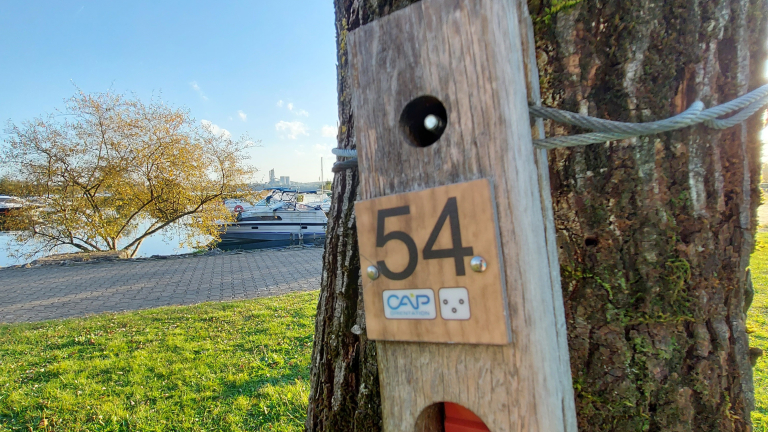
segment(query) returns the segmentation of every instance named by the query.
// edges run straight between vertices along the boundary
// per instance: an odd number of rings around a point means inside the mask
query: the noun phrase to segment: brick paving
[[[49,266],[0,270],[0,322],[28,322],[82,316],[106,312],[127,311],[173,305],[186,305],[212,301],[229,301],[279,295],[292,292],[320,289],[323,248],[308,248],[258,251],[220,255],[135,261],[130,260],[66,266]]]

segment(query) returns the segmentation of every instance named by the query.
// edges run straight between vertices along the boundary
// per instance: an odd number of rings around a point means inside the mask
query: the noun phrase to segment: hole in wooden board
[[[490,432],[490,430],[480,418],[475,413],[459,404],[448,402],[442,402],[433,404],[425,408],[420,414],[417,420],[414,430],[417,432]]]
[[[591,247],[593,246],[597,246],[599,242],[600,241],[596,238],[598,237],[589,237],[585,238],[585,246]]]
[[[402,111],[400,118],[400,126],[408,141],[412,145],[418,147],[427,147],[437,142],[444,132],[447,126],[448,118],[446,108],[440,100],[432,96],[427,95],[418,97],[407,104]]]

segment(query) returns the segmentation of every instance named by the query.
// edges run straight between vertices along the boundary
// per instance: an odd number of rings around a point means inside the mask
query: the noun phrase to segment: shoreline
[[[0,267],[0,272],[11,270],[28,269],[57,266],[67,267],[106,263],[137,263],[149,261],[186,259],[193,258],[223,255],[238,255],[272,251],[291,250],[325,247],[309,244],[302,245],[280,246],[256,249],[242,249],[224,250],[217,248],[207,251],[202,251],[170,255],[154,255],[147,257],[126,257],[123,251],[91,252],[83,252],[63,254],[57,254],[37,259],[24,264]]]

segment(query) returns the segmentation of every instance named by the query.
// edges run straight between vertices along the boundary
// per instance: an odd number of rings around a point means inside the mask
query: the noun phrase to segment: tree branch
[[[184,217],[193,215],[199,212],[199,211],[205,204],[222,195],[217,194],[201,201],[193,210],[182,213],[171,219],[165,222],[153,229],[149,229],[142,235],[138,237],[132,242],[125,246],[122,250],[126,250],[133,246],[136,242],[141,241],[147,237],[163,229],[173,223]]]

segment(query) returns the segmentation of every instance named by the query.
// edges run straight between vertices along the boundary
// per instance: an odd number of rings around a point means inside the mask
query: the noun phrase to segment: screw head
[[[471,259],[470,264],[471,269],[476,272],[483,272],[485,271],[487,267],[487,263],[484,258],[479,256],[476,256]]]
[[[426,129],[433,132],[439,129],[441,125],[441,120],[437,116],[433,114],[430,114],[425,117],[424,121],[424,125]]]
[[[378,279],[380,275],[379,272],[378,268],[375,266],[370,266],[368,267],[367,268],[367,273],[368,277],[372,280],[374,280]]]

